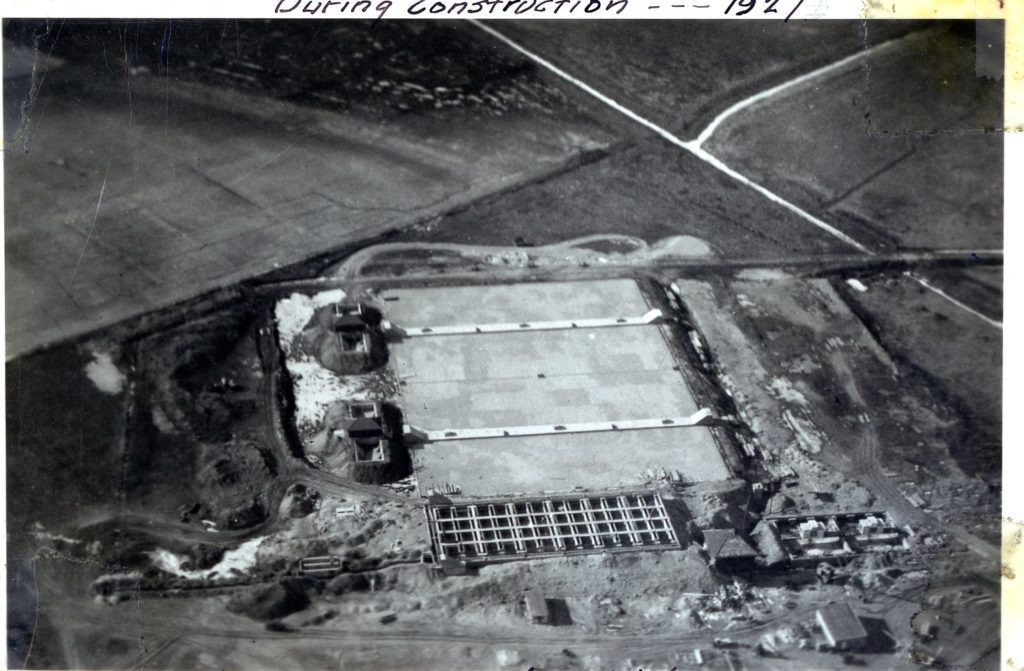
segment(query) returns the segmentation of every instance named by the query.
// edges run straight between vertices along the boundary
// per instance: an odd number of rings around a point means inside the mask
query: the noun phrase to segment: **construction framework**
[[[629,492],[438,503],[426,505],[426,513],[435,555],[439,561],[450,560],[485,563],[546,556],[614,551],[679,549],[679,540],[658,492]]]

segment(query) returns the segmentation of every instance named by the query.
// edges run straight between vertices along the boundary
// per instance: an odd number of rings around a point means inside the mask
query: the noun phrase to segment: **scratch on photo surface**
[[[30,124],[29,117],[30,117],[47,74],[52,55],[59,39],[64,25],[64,21],[61,21],[45,58],[46,65],[40,75],[39,68],[40,53],[39,44],[45,34],[37,36],[33,50],[33,58],[30,89],[21,107],[21,118],[14,136],[23,138],[23,148],[27,149],[29,142],[26,130]]]
[[[278,159],[286,153],[295,147],[298,141],[297,140],[292,142],[279,152],[255,168],[222,185],[225,187],[230,187],[238,184],[266,167]]]
[[[67,285],[72,287],[83,257],[90,242],[98,220],[98,216],[103,199],[113,158],[112,152],[107,165],[105,174],[98,198],[92,221],[70,277]]]

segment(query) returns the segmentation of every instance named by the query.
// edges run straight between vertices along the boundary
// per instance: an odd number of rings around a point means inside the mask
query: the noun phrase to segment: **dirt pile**
[[[724,481],[701,483],[680,488],[679,497],[685,504],[688,509],[694,525],[702,529],[716,528],[746,530],[756,519],[749,511],[752,496],[748,482],[738,479]]]
[[[315,455],[325,469],[363,483],[382,484],[399,480],[408,476],[412,468],[409,454],[402,438],[402,415],[400,409],[392,403],[380,403],[382,437],[385,442],[383,461],[356,461],[357,447],[353,439],[344,435],[344,431],[349,424],[349,407],[346,401],[330,404],[326,411],[323,422],[322,438],[310,442],[307,452]],[[378,392],[369,388],[366,394],[372,398],[379,398]]]
[[[263,371],[255,340],[254,305],[240,304],[211,316],[140,341],[134,358],[137,379],[133,383],[134,406],[127,434],[127,489],[132,502],[196,524],[206,521],[220,528],[245,528],[264,521],[272,502],[265,499],[280,465],[274,451],[273,433],[266,421]]]
[[[285,514],[294,519],[306,517],[314,512],[320,501],[320,496],[317,491],[307,488],[305,485],[296,483],[289,488],[286,493],[281,505],[281,509]]]
[[[209,569],[216,565],[223,559],[225,552],[225,548],[221,546],[215,546],[203,543],[196,543],[188,549],[187,556],[187,560],[181,564],[181,568],[186,571],[193,570],[202,570]]]
[[[384,335],[381,329],[382,316],[378,310],[349,301],[337,302],[317,308],[297,339],[298,354],[315,358],[324,368],[343,375],[365,373],[385,363],[387,359],[387,349]],[[349,338],[354,339],[350,346],[359,348],[351,351],[345,348]],[[356,310],[360,311],[349,314],[338,314],[343,310]],[[364,333],[368,347],[364,349],[361,341]]]
[[[263,521],[267,516],[267,509],[262,490],[253,483],[267,482],[272,475],[261,453],[251,442],[230,442],[219,444],[200,444],[197,462],[196,480],[205,495],[203,507],[207,515],[203,518],[212,520],[219,526],[233,529],[244,528]]]
[[[669,236],[652,245],[637,237],[602,233],[548,245],[535,246],[523,238],[516,239],[516,246],[483,246],[449,243],[388,243],[365,249],[326,271],[327,275],[349,276],[356,275],[366,276],[439,275],[455,272],[497,272],[541,268],[566,268],[612,266],[648,267],[653,263],[678,261],[679,259],[713,257],[715,252],[704,240],[690,236]]]
[[[755,546],[761,554],[764,565],[770,568],[782,565],[788,560],[788,554],[783,545],[780,537],[776,529],[765,521],[760,521],[750,534]]]
[[[272,584],[244,590],[237,593],[228,602],[227,609],[231,612],[243,615],[259,621],[269,621],[278,619],[306,609],[322,589],[322,583],[313,580],[289,577]]]

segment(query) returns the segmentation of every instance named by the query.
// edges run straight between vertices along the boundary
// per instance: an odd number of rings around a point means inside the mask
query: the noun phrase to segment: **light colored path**
[[[431,442],[544,435],[675,428],[681,428],[706,425],[714,416],[708,408],[703,408],[689,416],[664,418],[649,418],[564,424],[565,425],[536,425],[503,427],[429,430],[409,425],[404,426],[404,432],[423,442]]]
[[[906,36],[886,41],[804,74],[767,89],[735,103],[715,117],[709,125],[689,144],[699,148],[710,138],[726,119],[743,110],[757,103],[775,96],[812,80],[858,66],[863,59],[870,54],[878,54],[905,40]]]
[[[703,149],[702,145],[726,119],[743,109],[794,87],[855,65],[868,55],[891,47],[897,40],[887,41],[831,64],[800,76],[747,98],[733,105],[719,115],[692,141],[686,141],[614,100],[535,53],[527,49],[495,29],[476,20],[470,20],[475,26],[637,123],[647,128],[672,144],[691,153],[698,158],[802,218],[823,231],[866,254],[874,254],[866,246],[822,220],[770,190],[737,172]],[[983,319],[987,323],[1001,330],[1002,324],[983,315],[920,279],[915,278],[921,285],[954,304]]]
[[[992,326],[1001,330],[1003,326],[1001,322],[993,319],[974,309],[929,283],[923,278],[915,274],[908,271],[906,275],[923,287],[930,290],[951,303],[984,321]]]
[[[660,320],[663,316],[660,310],[652,309],[641,317],[632,317],[602,318],[509,323],[443,325],[431,327],[404,327],[397,325],[393,327],[402,337],[415,337],[496,333],[530,331],[559,330],[582,328],[599,328],[642,325],[654,323]]]

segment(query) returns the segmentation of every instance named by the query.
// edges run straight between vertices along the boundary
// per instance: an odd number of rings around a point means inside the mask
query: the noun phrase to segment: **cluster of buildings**
[[[774,532],[792,564],[803,564],[842,559],[864,554],[898,552],[909,549],[911,532],[908,528],[896,526],[884,510],[830,514],[767,515],[764,520]]]

